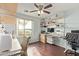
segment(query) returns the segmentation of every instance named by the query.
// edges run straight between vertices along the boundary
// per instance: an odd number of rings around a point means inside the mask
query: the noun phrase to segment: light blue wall
[[[79,10],[75,10],[71,12],[71,15],[70,13],[68,17],[65,17],[65,33],[70,32],[72,31],[70,30],[79,30]]]

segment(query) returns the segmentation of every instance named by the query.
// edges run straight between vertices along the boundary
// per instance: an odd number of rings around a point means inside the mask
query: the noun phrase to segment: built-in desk
[[[55,33],[49,34],[41,33],[40,36],[40,42],[44,43],[48,43],[53,44],[55,39],[59,38],[59,36]]]
[[[54,33],[51,35],[52,34],[48,34],[46,35],[47,41],[47,43],[52,44],[54,44],[65,48],[66,46],[66,40],[64,40],[64,36],[56,35],[58,34]]]
[[[62,47],[65,48],[67,47],[67,43],[66,45],[67,42],[64,38],[64,36],[57,35],[56,33],[48,34],[42,33],[44,34],[40,34],[40,41],[44,43],[54,44]]]

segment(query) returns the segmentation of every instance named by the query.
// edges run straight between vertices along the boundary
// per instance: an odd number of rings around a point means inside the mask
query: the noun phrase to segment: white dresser
[[[8,51],[0,52],[0,56],[9,56],[16,55],[14,56],[19,55],[20,55],[22,47],[21,49],[21,47],[17,39],[13,39],[12,42],[12,48]]]

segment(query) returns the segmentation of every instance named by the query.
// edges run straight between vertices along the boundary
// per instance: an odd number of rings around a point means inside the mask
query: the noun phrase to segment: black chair
[[[74,42],[71,42],[71,47],[74,51],[75,52],[70,54],[74,54],[76,57],[77,53],[76,51],[77,49],[77,44],[74,40]]]
[[[75,57],[76,56],[79,54],[76,52],[77,48],[79,48],[78,41],[77,43],[78,38],[78,34],[76,33],[67,33],[65,38],[68,42],[68,44],[70,44],[72,49],[75,51],[71,51],[69,52],[68,50],[66,51],[65,52],[66,55],[71,54],[72,55],[73,53]]]

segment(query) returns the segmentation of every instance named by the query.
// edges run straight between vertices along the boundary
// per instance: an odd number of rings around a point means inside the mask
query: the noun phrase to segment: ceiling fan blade
[[[37,10],[32,10],[34,11],[30,11],[30,13],[39,11]]]
[[[34,2],[34,6],[38,8],[40,7],[35,3]]]
[[[50,12],[45,10],[42,11],[48,14],[50,14]]]
[[[52,7],[52,4],[50,4],[46,6],[43,8],[46,9]]]

